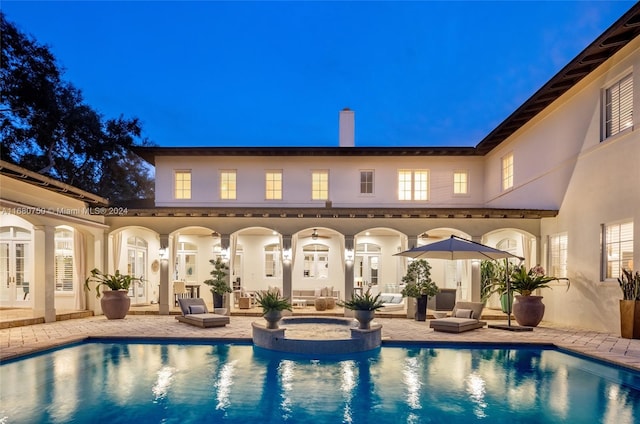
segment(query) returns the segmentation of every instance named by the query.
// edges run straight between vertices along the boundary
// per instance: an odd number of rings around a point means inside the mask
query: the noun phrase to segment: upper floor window
[[[360,194],[373,194],[374,186],[374,170],[361,170],[360,173]]]
[[[265,177],[265,198],[268,200],[282,200],[282,170],[271,170],[266,172]]]
[[[227,200],[236,200],[236,170],[223,170],[220,174],[220,198]]]
[[[74,288],[73,283],[73,276],[74,272],[73,268],[74,246],[74,234],[72,229],[61,227],[55,229],[55,260],[54,264],[55,282],[55,291],[72,292]]]
[[[429,172],[426,170],[398,170],[398,200],[428,200],[428,182]]]
[[[603,102],[604,104],[604,124],[603,139],[613,136],[629,128],[633,125],[633,81],[632,74],[629,74],[605,90]]]
[[[603,269],[603,279],[616,279],[620,277],[623,269],[633,270],[633,222],[623,222],[625,223],[609,224],[603,225],[602,249],[604,266]]]
[[[328,170],[313,170],[312,173],[312,200],[329,200],[328,194],[329,174]]]
[[[179,171],[175,171],[175,199],[191,199],[191,170],[181,170]]]
[[[513,153],[510,153],[502,158],[502,189],[505,190],[512,188],[514,184],[514,162]]]
[[[453,193],[456,195],[463,195],[468,194],[468,171],[454,171],[453,180]]]
[[[566,233],[556,234],[549,237],[549,264],[548,275],[563,278],[567,277],[568,238]]]

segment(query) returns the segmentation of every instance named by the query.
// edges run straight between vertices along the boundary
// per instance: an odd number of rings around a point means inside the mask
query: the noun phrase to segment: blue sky
[[[322,2],[122,1],[52,1],[40,2],[3,0],[2,9],[8,19],[51,49],[66,72],[64,77],[82,91],[87,103],[106,117],[140,117],[146,137],[161,146],[338,146],[338,112],[345,107],[355,110],[357,146],[474,146],[635,3],[626,1],[517,2],[499,1]]]

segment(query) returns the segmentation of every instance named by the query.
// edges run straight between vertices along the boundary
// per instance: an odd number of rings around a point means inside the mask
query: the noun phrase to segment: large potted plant
[[[97,269],[93,269],[90,276],[85,280],[85,289],[90,291],[90,284],[95,282],[96,297],[101,299],[101,307],[104,314],[108,319],[123,319],[129,310],[131,302],[128,293],[131,283],[135,281],[142,281],[141,279],[127,274],[122,274],[117,270],[112,274],[104,273]],[[109,289],[100,291],[101,285]]]
[[[520,294],[515,296],[516,301],[513,305],[513,313],[515,318],[519,325],[533,327],[537,326],[541,321],[544,315],[545,306],[542,302],[543,296],[533,295],[533,292],[542,288],[550,288],[548,284],[552,281],[558,281],[562,280],[567,282],[567,291],[569,287],[569,279],[549,276],[545,276],[545,269],[538,265],[527,271],[524,266],[516,267],[510,276],[510,282],[511,288],[514,292]]]
[[[357,292],[354,292],[351,299],[343,302],[338,302],[338,305],[354,312],[354,316],[358,322],[360,329],[370,329],[370,323],[374,317],[375,311],[383,307],[384,306],[383,302],[380,298],[380,293],[374,296],[373,296],[368,289],[365,293],[361,294]]]
[[[282,314],[284,310],[292,311],[292,306],[288,298],[281,297],[278,291],[271,291],[256,293],[256,301],[263,311],[263,316],[267,322],[266,328],[271,329],[278,329],[278,323],[282,317]]]
[[[636,271],[635,274],[630,270],[623,269],[621,278],[617,278],[623,293],[623,299],[620,300],[620,312],[621,334],[622,338],[636,339],[640,339],[640,271]]]
[[[210,273],[213,278],[204,281],[204,284],[208,285],[213,296],[213,302],[214,308],[223,308],[223,297],[225,293],[231,293],[232,290],[226,280],[228,267],[224,261],[219,257],[213,260],[208,261],[213,265],[214,269]]]
[[[430,271],[431,267],[427,261],[422,259],[412,261],[407,268],[407,274],[401,279],[405,286],[401,292],[404,297],[416,298],[416,312],[414,317],[416,321],[425,321],[427,314],[427,303],[428,297],[436,295],[439,291],[438,287],[432,280],[430,276]]]

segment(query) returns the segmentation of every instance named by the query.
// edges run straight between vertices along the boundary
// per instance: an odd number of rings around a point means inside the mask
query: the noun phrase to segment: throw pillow
[[[191,305],[190,304],[189,309],[190,314],[202,314],[206,313],[205,306],[201,305]]]
[[[456,312],[455,317],[458,318],[472,318],[472,313],[474,312],[470,309],[457,309]]]
[[[321,292],[322,290],[320,288],[316,288],[314,292],[314,296],[316,297],[320,297],[321,296]]]

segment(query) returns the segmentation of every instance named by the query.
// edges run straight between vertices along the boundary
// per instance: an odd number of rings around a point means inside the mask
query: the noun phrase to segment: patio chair
[[[176,319],[181,322],[204,328],[217,327],[225,326],[231,322],[228,316],[213,313],[209,313],[206,304],[202,298],[177,298],[182,312],[182,316],[176,316]]]
[[[451,316],[449,317],[434,319],[430,321],[430,327],[437,331],[456,333],[472,330],[484,327],[487,323],[480,320],[484,304],[480,302],[466,302],[458,301],[454,307]]]

